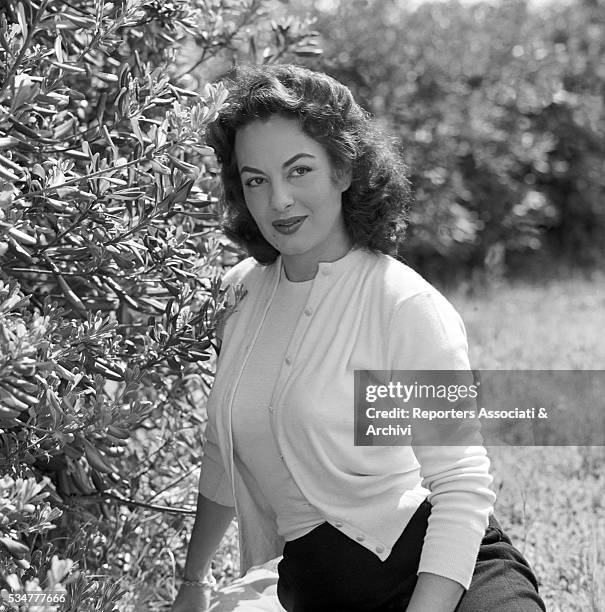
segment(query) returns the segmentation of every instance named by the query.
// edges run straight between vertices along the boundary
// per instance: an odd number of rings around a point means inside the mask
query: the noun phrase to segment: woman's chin
[[[309,250],[304,246],[299,244],[295,241],[291,239],[272,240],[271,243],[279,252],[283,256],[291,256],[302,255]]]

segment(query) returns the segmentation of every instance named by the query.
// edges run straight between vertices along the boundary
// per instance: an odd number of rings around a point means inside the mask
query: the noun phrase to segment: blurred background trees
[[[433,279],[457,280],[476,269],[517,274],[531,267],[541,275],[545,269],[559,264],[590,267],[601,264],[605,255],[605,61],[605,2],[573,0],[562,4],[516,0],[471,3],[450,2],[422,3],[416,8],[397,0],[366,0],[314,2],[304,0],[296,5],[315,13],[325,55],[313,64],[347,83],[362,104],[390,126],[399,137],[409,162],[416,200],[409,239],[402,249],[403,257]]]

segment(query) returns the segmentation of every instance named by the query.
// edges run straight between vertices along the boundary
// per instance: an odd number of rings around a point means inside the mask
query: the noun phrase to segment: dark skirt
[[[417,572],[431,505],[425,500],[420,506],[395,544],[389,557],[383,562],[374,554],[327,523],[322,524],[301,538],[286,543],[283,556],[278,566],[279,577],[277,592],[282,606],[289,612],[403,612],[407,607],[417,580]],[[545,612],[545,606],[538,594],[537,581],[527,562],[503,531],[495,518],[491,516],[479,552],[471,584],[459,602],[455,612]]]

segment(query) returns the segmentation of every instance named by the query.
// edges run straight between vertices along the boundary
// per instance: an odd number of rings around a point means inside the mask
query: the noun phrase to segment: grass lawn
[[[496,517],[534,568],[549,612],[605,612],[605,447],[489,447],[497,493]],[[546,282],[542,285],[515,284],[494,286],[473,297],[453,293],[448,295],[461,314],[466,324],[473,367],[487,369],[605,369],[605,276],[599,275],[590,280],[577,278]]]
[[[489,446],[497,493],[496,516],[504,529],[531,564],[539,579],[541,593],[550,612],[605,612],[605,447],[513,447]],[[525,284],[493,284],[471,296],[463,293],[447,292],[448,296],[462,315],[468,330],[471,361],[474,368],[491,369],[605,369],[605,274],[588,280],[577,278],[544,282],[541,286]],[[228,582],[237,572],[237,536],[233,525],[215,558],[215,574],[222,575],[222,582]]]

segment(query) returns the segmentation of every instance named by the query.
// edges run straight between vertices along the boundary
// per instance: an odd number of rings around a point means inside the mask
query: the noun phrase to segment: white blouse
[[[264,319],[238,383],[233,402],[232,419],[235,461],[248,487],[259,492],[270,506],[275,515],[278,533],[287,541],[301,537],[325,521],[322,516],[306,499],[293,479],[280,455],[270,423],[268,408],[271,404],[275,384],[291,337],[311,289],[312,281],[290,282],[282,271],[276,294]]]

